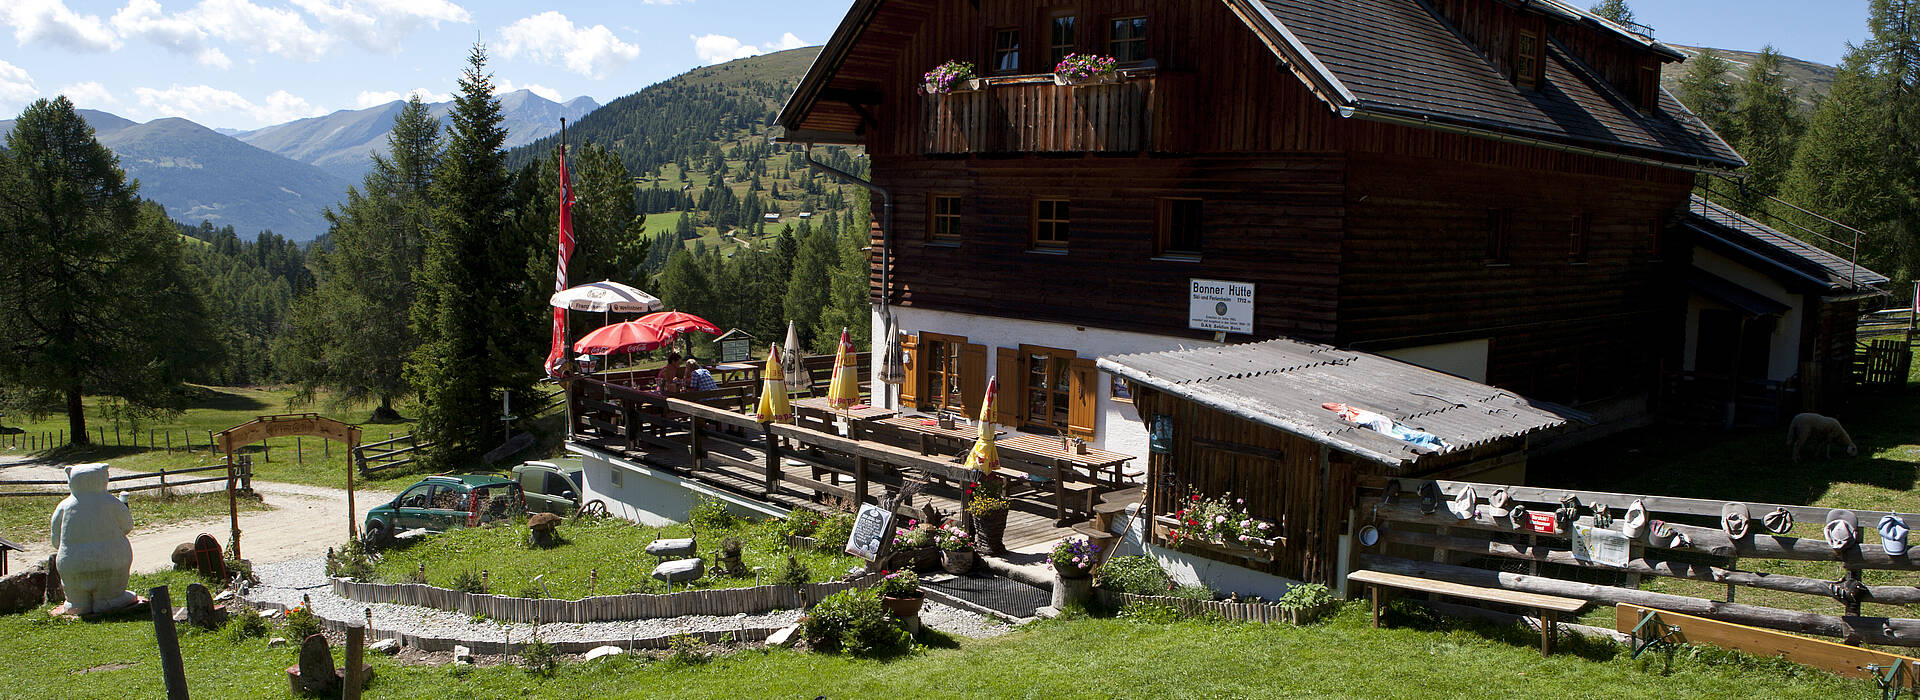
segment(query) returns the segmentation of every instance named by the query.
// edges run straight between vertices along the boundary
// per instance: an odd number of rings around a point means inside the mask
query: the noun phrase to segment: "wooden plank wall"
[[[912,307],[986,313],[1167,334],[1186,334],[1189,277],[1257,280],[1261,299],[1254,324],[1260,337],[1288,336],[1330,341],[1343,209],[1342,160],[1339,156],[1309,155],[1167,159],[1145,157],[969,159],[873,158],[875,175],[896,192],[895,303]],[[1159,196],[1204,197],[1207,223],[1207,253],[1200,262],[1154,260],[1153,235]],[[1069,197],[1072,242],[1064,255],[1029,251],[1029,224],[1034,196]],[[929,194],[950,192],[962,196],[962,241],[958,246],[930,244],[927,239]]]
[[[986,89],[925,96],[923,152],[930,153],[1081,152],[1137,152],[1147,148],[1146,135],[1152,132],[1149,106],[1154,100],[1154,78],[1140,77],[1109,85],[1059,86],[1046,81],[994,85]]]

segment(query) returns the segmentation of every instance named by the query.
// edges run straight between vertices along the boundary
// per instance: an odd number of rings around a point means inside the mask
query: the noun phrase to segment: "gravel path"
[[[525,639],[536,631],[533,624],[475,620],[467,615],[416,606],[382,603],[367,604],[342,598],[331,593],[322,558],[306,558],[255,565],[255,574],[261,581],[246,595],[250,600],[288,605],[300,603],[303,594],[310,597],[315,612],[324,618],[340,621],[364,619],[366,607],[373,610],[373,627],[423,636],[469,640]],[[757,615],[741,614],[726,617],[700,616],[586,623],[549,623],[538,626],[540,636],[550,642],[611,640],[661,637],[684,632],[723,631],[747,628],[777,628],[797,622],[803,612],[792,610]],[[922,623],[950,634],[975,638],[994,636],[1011,630],[1003,622],[928,601],[923,610]]]

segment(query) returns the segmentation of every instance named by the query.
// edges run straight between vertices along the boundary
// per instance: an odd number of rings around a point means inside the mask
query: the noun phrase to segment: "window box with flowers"
[[[978,78],[973,64],[963,61],[949,60],[923,75],[923,90],[930,95],[939,95],[963,91],[971,91],[980,89],[984,81]]]
[[[963,575],[969,573],[976,560],[976,553],[973,548],[973,535],[955,523],[949,522],[939,529],[935,535],[942,568],[950,574]]]
[[[896,529],[887,565],[889,569],[932,571],[940,567],[940,550],[935,546],[940,529],[932,523],[926,523],[916,520],[909,520],[907,527]]]
[[[1086,54],[1069,54],[1056,65],[1052,76],[1056,85],[1071,86],[1112,84],[1120,82],[1121,77],[1116,60],[1112,57]]]
[[[1228,492],[1209,500],[1196,493],[1189,494],[1182,507],[1170,515],[1157,515],[1154,520],[1165,527],[1165,541],[1169,547],[1203,550],[1263,563],[1272,562],[1274,548],[1285,541],[1277,535],[1275,524],[1250,516],[1244,501]]]

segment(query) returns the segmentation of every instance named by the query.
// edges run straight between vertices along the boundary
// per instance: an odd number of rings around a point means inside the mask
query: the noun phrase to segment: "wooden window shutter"
[[[905,365],[904,380],[901,385],[900,402],[899,408],[917,407],[921,380],[925,365],[919,346],[917,335],[903,335],[901,342],[902,358]]]
[[[1071,374],[1069,416],[1069,431],[1073,436],[1089,439],[1094,437],[1097,424],[1097,407],[1099,372],[1094,361],[1088,358],[1074,358],[1071,364]]]
[[[997,348],[995,375],[999,378],[1007,380],[1000,383],[997,397],[998,423],[1007,426],[1017,426],[1023,422],[1024,393],[1023,384],[1024,373],[1021,369],[1020,355],[1016,348]]]
[[[986,346],[979,344],[967,344],[962,346],[960,360],[963,403],[970,418],[979,417],[987,382],[986,355]]]

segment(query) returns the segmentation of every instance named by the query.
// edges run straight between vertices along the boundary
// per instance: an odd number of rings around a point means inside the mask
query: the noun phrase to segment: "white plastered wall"
[[[1805,309],[1805,297],[1791,292],[1771,278],[1743,264],[1709,250],[1696,249],[1693,263],[1695,267],[1790,307],[1776,322],[1771,340],[1767,380],[1786,381],[1799,371],[1799,344]],[[1698,293],[1689,294],[1687,311],[1684,368],[1689,371],[1696,370],[1700,310],[1708,308],[1725,308],[1721,304]]]

